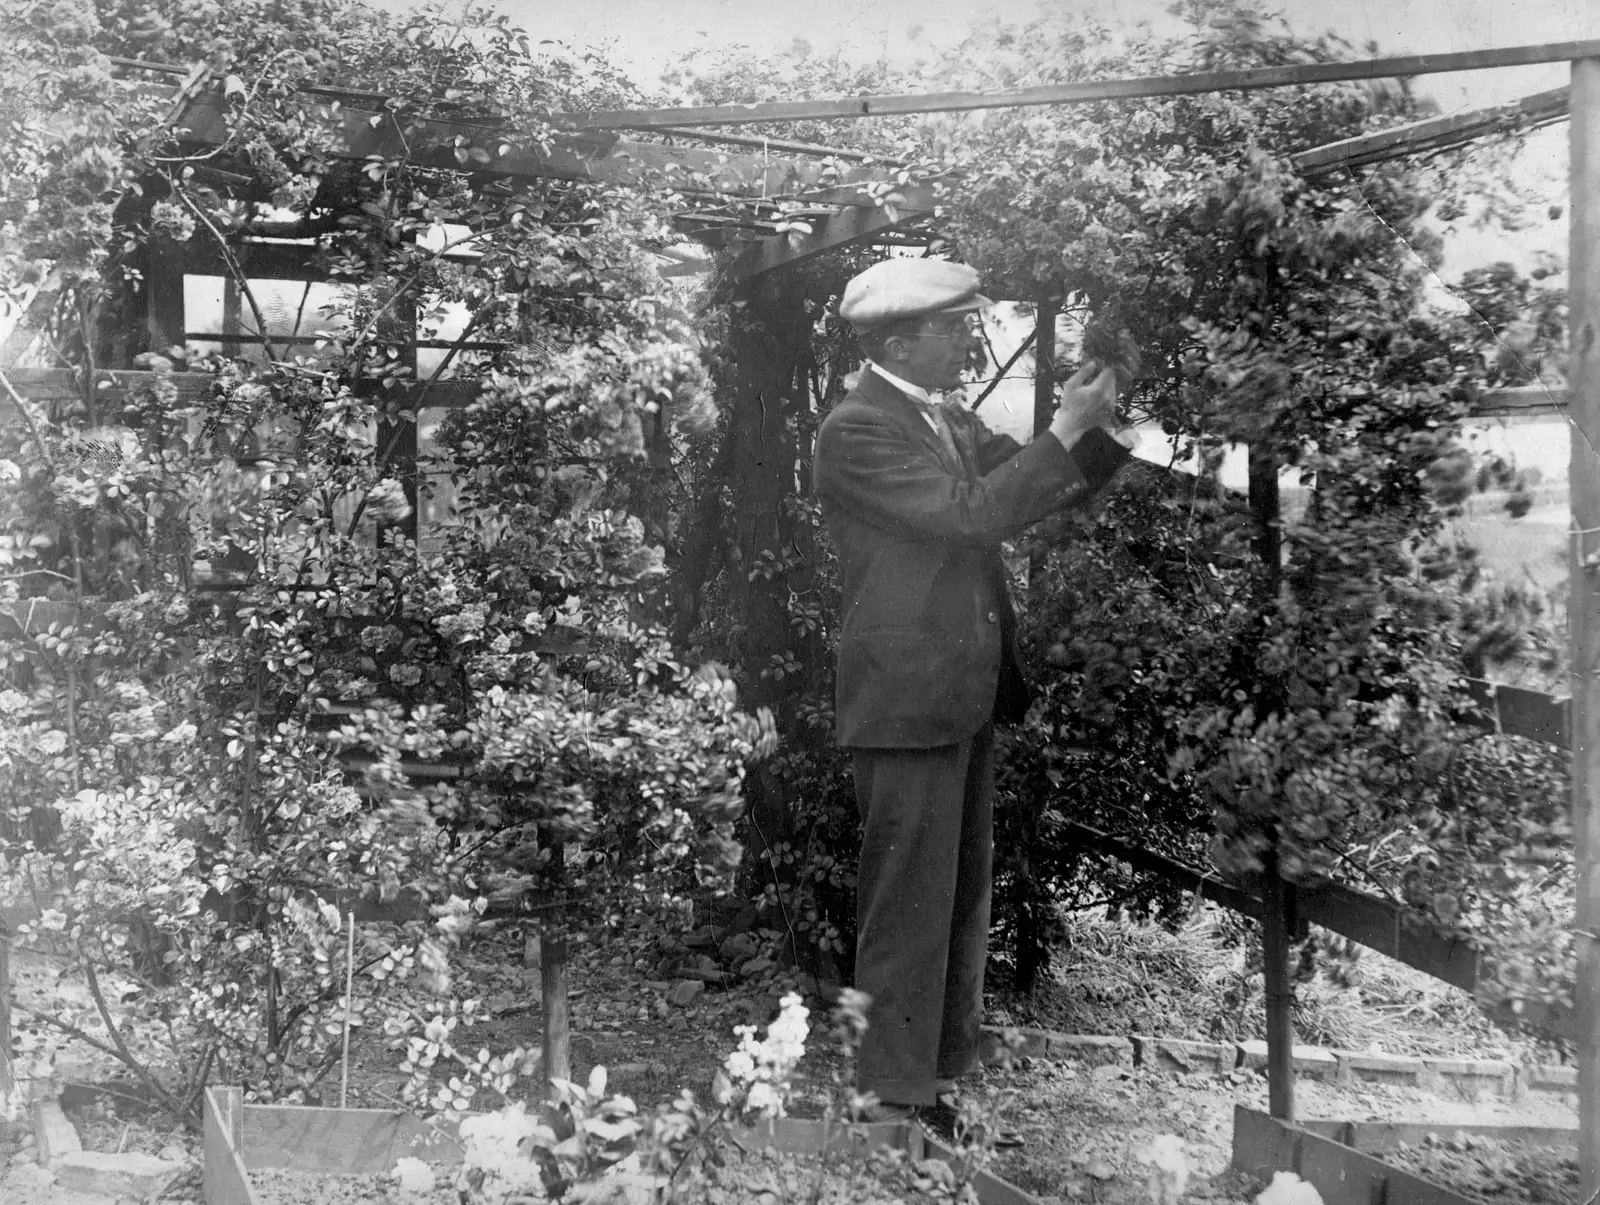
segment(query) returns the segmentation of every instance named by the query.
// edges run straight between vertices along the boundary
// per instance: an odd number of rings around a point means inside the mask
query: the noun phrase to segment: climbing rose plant
[[[162,1104],[192,1120],[207,1079],[238,1081],[260,1099],[314,1095],[339,1058],[343,1024],[420,1026],[430,996],[452,991],[450,949],[480,926],[535,925],[576,942],[640,905],[681,915],[691,895],[726,892],[740,852],[732,837],[747,764],[772,751],[771,721],[739,711],[734,685],[717,665],[688,666],[651,610],[683,442],[715,421],[699,347],[679,298],[656,272],[650,248],[670,242],[670,189],[646,179],[628,187],[480,177],[481,145],[429,143],[412,119],[466,115],[540,141],[551,108],[609,106],[627,88],[600,60],[537,54],[523,34],[489,14],[392,16],[342,2],[281,6],[152,5],[126,11],[54,2],[11,14],[6,26],[7,197],[4,284],[42,290],[46,355],[62,367],[139,366],[154,375],[111,401],[94,389],[48,405],[20,398],[3,439],[0,756],[5,871],[49,898],[44,918],[25,935],[81,969],[93,998],[78,1009],[32,1019],[128,1062]],[[263,353],[229,358],[190,344],[139,345],[155,268],[192,255],[219,265]],[[200,150],[174,140],[147,88],[117,77],[108,54],[209,64],[223,142]],[[403,150],[351,162],[296,89],[321,82],[384,96]],[[287,322],[238,263],[245,238],[299,236],[328,284]],[[447,348],[419,373],[410,343],[453,322]],[[440,419],[425,403],[468,382],[473,396]],[[400,435],[419,415],[435,437],[417,458]],[[355,913],[355,993],[345,995],[346,947]]]

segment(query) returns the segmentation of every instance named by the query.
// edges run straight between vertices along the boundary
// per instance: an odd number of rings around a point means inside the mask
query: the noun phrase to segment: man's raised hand
[[[1087,431],[1097,427],[1114,431],[1123,426],[1116,412],[1117,384],[1115,370],[1090,362],[1081,367],[1064,385],[1059,406],[1048,430],[1068,449]]]

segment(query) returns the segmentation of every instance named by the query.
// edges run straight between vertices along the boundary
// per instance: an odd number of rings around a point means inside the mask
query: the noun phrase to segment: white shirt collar
[[[870,362],[872,368],[881,376],[898,389],[929,406],[937,404],[929,391],[922,387],[911,383],[893,374],[875,362]]]

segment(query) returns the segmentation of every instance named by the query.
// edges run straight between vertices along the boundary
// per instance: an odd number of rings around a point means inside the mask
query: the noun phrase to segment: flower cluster
[[[739,1047],[728,1056],[714,1081],[713,1094],[718,1103],[726,1108],[732,1107],[743,1113],[769,1117],[783,1116],[790,1076],[804,1053],[809,1013],[798,994],[790,993],[781,999],[779,1016],[769,1024],[766,1039],[757,1042],[755,1026],[740,1026],[735,1031],[741,1038]]]

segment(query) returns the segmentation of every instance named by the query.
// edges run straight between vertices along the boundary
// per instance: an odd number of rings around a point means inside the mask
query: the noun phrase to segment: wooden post
[[[1600,549],[1600,348],[1600,230],[1600,59],[1574,60],[1571,69],[1570,189],[1570,346],[1569,389],[1571,433],[1570,492],[1573,534],[1569,541],[1572,727],[1572,807],[1575,848],[1577,963],[1574,1004],[1578,1041],[1580,1125],[1578,1138],[1582,1199],[1589,1200],[1600,1186],[1600,1067],[1595,1056],[1600,1042],[1600,909],[1600,869],[1595,864],[1600,848],[1600,691],[1600,592],[1594,571],[1583,565],[1587,556]]]
[[[1266,581],[1270,590],[1265,601],[1270,602],[1276,595],[1281,575],[1281,538],[1280,533],[1281,505],[1278,480],[1279,468],[1277,458],[1265,450],[1253,446],[1249,449],[1248,466],[1248,502],[1255,521],[1256,531],[1254,544],[1256,554],[1266,567]]]
[[[1292,887],[1280,878],[1273,858],[1266,867],[1262,882],[1262,919],[1265,1011],[1270,1112],[1272,1117],[1285,1121],[1294,1121],[1293,1024],[1292,1018],[1293,990],[1290,966]]]
[[[184,258],[181,248],[166,237],[154,237],[148,243],[145,310],[146,344],[150,351],[163,354],[172,346],[182,347],[185,343]]]
[[[541,936],[541,976],[543,1031],[543,1053],[547,1095],[554,1100],[553,1080],[568,1080],[572,1078],[570,1051],[570,1017],[568,991],[568,954],[566,938],[552,925]]]
[[[421,502],[418,474],[418,414],[407,417],[393,412],[379,420],[377,435],[379,469],[400,482],[411,508],[408,516],[395,526],[411,541],[419,539]],[[379,323],[380,340],[400,348],[399,365],[410,371],[405,378],[405,386],[415,386],[417,364],[416,332],[417,318],[415,302],[408,297],[396,300]],[[375,383],[374,391],[387,408],[400,406],[400,392],[388,390]],[[381,542],[383,524],[379,523],[379,535]]]
[[[235,359],[241,355],[241,345],[237,338],[230,339],[226,336],[238,336],[243,332],[242,309],[242,290],[238,281],[230,272],[223,277],[223,300],[222,329],[224,337],[221,347],[222,356]],[[272,332],[258,331],[260,336],[269,336]]]
[[[1054,298],[1042,296],[1036,301],[1036,320],[1033,433],[1036,437],[1048,429],[1055,411],[1056,342],[1055,333],[1059,309]]]
[[[1264,973],[1264,998],[1270,1114],[1281,1121],[1294,1120],[1293,1029],[1293,983],[1290,970],[1291,957],[1293,888],[1280,877],[1275,855],[1267,857],[1262,884],[1262,926]],[[1249,503],[1255,522],[1255,551],[1263,565],[1262,606],[1272,607],[1281,579],[1280,501],[1277,458],[1265,448],[1253,446],[1249,449],[1248,474]]]
[[[1035,301],[1036,317],[1034,359],[1034,383],[1033,434],[1036,438],[1048,430],[1056,409],[1055,391],[1056,369],[1056,325],[1059,312],[1058,301],[1042,292]],[[1029,576],[1030,594],[1043,590],[1044,552],[1036,548],[1030,555]]]

